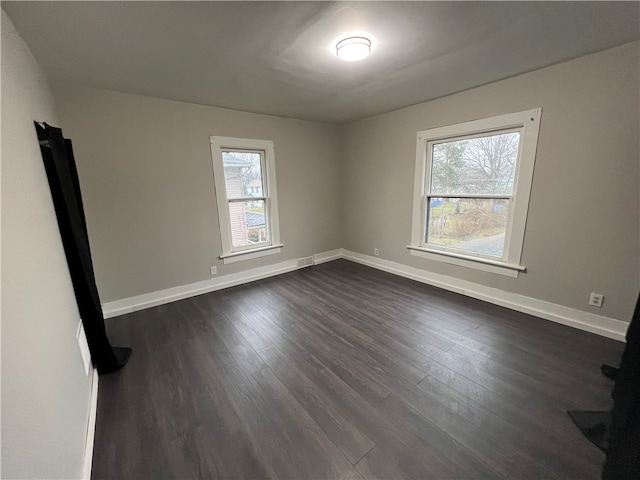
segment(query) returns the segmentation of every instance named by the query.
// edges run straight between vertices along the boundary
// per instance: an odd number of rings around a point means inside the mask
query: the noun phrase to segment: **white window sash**
[[[281,249],[282,245],[280,240],[275,165],[274,145],[272,141],[228,137],[210,136],[215,190],[218,209],[218,220],[220,229],[222,249],[221,259],[228,263],[239,260],[238,255],[245,255],[243,259],[256,258],[262,252],[277,253],[271,249]],[[263,197],[227,198],[222,152],[235,152],[233,151],[260,153],[261,160]],[[232,240],[229,205],[234,202],[263,200],[265,204],[265,228],[267,229],[269,241],[238,247],[233,247]]]

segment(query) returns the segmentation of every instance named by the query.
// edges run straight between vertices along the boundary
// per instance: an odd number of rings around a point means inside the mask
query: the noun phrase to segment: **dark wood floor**
[[[108,330],[113,344],[133,347],[131,361],[121,372],[101,378],[92,478],[150,479],[155,478],[394,478],[598,478],[604,454],[582,437],[565,412],[568,408],[609,409],[611,383],[599,373],[600,362],[618,363],[623,344],[341,260],[108,320]]]

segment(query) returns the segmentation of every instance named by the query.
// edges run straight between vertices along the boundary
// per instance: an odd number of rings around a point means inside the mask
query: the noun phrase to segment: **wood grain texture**
[[[210,478],[281,479],[442,478],[598,478],[605,455],[583,437],[565,413],[566,409],[609,409],[612,384],[599,373],[600,362],[616,363],[624,347],[621,343],[388,274],[342,259],[310,268],[107,320],[108,333],[115,344],[130,345],[135,352],[125,370],[101,378],[92,478]]]

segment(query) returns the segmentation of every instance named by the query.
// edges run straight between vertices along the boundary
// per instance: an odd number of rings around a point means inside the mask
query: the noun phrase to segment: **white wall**
[[[639,44],[636,42],[446,97],[349,124],[343,130],[345,185],[344,248],[371,256],[374,247],[379,248],[381,258],[433,272],[629,322],[640,287],[639,176],[640,157]],[[529,109],[543,107],[537,157],[521,263],[529,270],[515,279],[411,256],[405,246],[410,244],[416,135],[419,130]],[[600,309],[586,305],[591,291],[606,294],[604,307]]]
[[[83,195],[98,288],[103,303],[210,279],[210,266],[216,266],[219,276],[302,257],[341,247],[340,164],[339,127],[317,123],[293,120],[95,89],[55,84],[54,92],[63,130],[73,141]],[[210,135],[274,140],[281,240],[285,247],[280,254],[224,265],[218,257],[222,253],[210,150]]]
[[[2,13],[1,59],[2,75],[2,369],[1,429],[2,439],[1,478],[77,478],[81,476],[90,398],[90,378],[86,376],[76,340],[76,332],[79,316],[33,123],[34,119],[57,125],[52,96],[44,75],[3,10]]]

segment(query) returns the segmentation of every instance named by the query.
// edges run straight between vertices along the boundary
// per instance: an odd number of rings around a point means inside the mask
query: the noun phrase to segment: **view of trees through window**
[[[269,237],[266,204],[266,198],[264,186],[262,152],[244,151],[222,151],[227,198],[229,203],[229,214],[230,218],[232,243],[233,247],[240,247],[269,242]]]
[[[427,244],[439,245],[497,257],[503,257],[505,235],[509,211],[510,198],[513,192],[520,139],[518,130],[478,137],[432,144],[431,153],[431,177],[429,185],[425,240]]]

